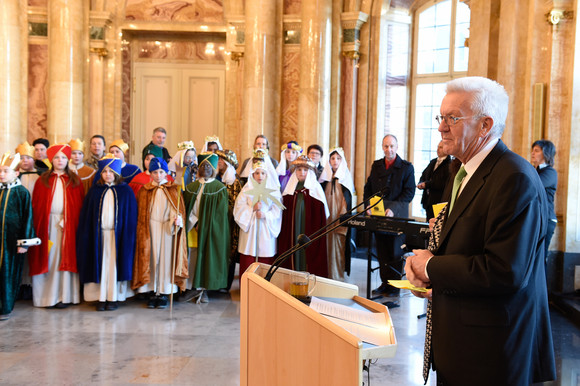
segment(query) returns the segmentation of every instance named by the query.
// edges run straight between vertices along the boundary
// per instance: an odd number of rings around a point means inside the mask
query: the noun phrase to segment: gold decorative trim
[[[357,51],[343,51],[342,54],[343,56],[354,60],[358,60],[360,57],[360,53]]]
[[[231,56],[230,56],[232,61],[234,61],[239,62],[244,56],[244,52],[231,52]]]
[[[548,23],[554,26],[559,24],[561,20],[570,20],[574,19],[574,11],[567,11],[555,8],[545,15],[547,19]]]
[[[108,51],[106,48],[98,47],[90,47],[89,50],[90,53],[95,53],[99,55],[101,57],[107,57],[108,55]]]

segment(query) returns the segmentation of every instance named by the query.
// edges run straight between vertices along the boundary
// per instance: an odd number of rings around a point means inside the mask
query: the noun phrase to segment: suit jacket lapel
[[[491,172],[496,162],[507,149],[507,146],[500,140],[480,165],[464,187],[460,194],[456,200],[452,211],[447,217],[442,230],[439,245],[443,245],[445,242],[450,231],[459,217],[472,203],[474,199],[483,186],[488,176]]]

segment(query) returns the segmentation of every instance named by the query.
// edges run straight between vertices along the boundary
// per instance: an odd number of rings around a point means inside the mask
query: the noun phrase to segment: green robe
[[[0,315],[9,315],[13,308],[19,289],[22,272],[22,268],[26,254],[17,254],[17,241],[35,238],[32,219],[32,208],[30,195],[27,189],[21,185],[19,179],[8,185],[0,184],[0,206],[2,243],[0,249]]]
[[[197,227],[197,262],[193,282],[193,288],[204,288],[210,290],[216,290],[227,287],[228,271],[230,248],[230,234],[228,218],[228,193],[226,188],[220,181],[214,180],[205,184],[200,200]],[[189,219],[202,184],[197,180],[187,185],[184,192],[187,209],[187,219]]]

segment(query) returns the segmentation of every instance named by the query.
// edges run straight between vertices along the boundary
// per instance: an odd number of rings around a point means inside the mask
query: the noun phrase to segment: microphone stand
[[[306,248],[311,244],[332,231],[343,225],[352,219],[360,216],[366,212],[362,211],[363,212],[358,212],[324,232],[311,239],[305,235],[298,235],[298,243],[282,254],[273,262],[264,279],[269,282],[278,269],[282,263],[296,252]],[[315,235],[332,224],[340,220],[339,218],[331,223],[321,228],[310,236]],[[389,188],[387,187],[379,192],[382,198],[387,195]],[[367,209],[367,210],[371,209],[380,203],[381,200],[378,201]],[[369,200],[362,200],[364,201],[351,210],[354,210]],[[370,197],[378,195],[376,194]]]

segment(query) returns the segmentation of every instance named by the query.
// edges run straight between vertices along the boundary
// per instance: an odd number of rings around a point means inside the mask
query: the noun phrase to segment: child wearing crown
[[[43,244],[30,249],[29,253],[30,273],[32,277],[33,297],[33,304],[37,307],[44,307],[65,308],[71,304],[78,304],[80,300],[80,287],[77,267],[76,244],[76,234],[80,211],[84,196],[84,189],[77,175],[69,169],[68,165],[71,155],[71,147],[67,144],[57,144],[49,147],[47,151],[48,158],[52,165],[50,169],[42,174],[35,184],[32,202],[35,230]]]
[[[8,152],[0,158],[0,213],[4,213],[0,220],[2,239],[0,259],[0,321],[8,319],[14,307],[15,301],[19,291],[21,276],[28,246],[35,237],[33,226],[31,199],[28,190],[23,186],[18,178],[17,168],[21,158],[17,152],[12,158]]]
[[[197,234],[197,248],[190,248],[190,280],[188,280],[188,289],[202,291],[197,294],[199,301],[205,302],[209,301],[205,290],[219,290],[227,287],[230,246],[230,234],[228,214],[228,194],[226,186],[216,179],[218,167],[218,156],[210,151],[198,155],[198,179],[187,186],[184,195],[188,206],[187,225],[188,232],[195,227]]]
[[[69,145],[71,148],[71,159],[69,165],[70,169],[76,173],[79,177],[83,186],[85,195],[88,192],[93,183],[93,180],[95,177],[96,170],[89,166],[84,163],[84,142],[80,141],[80,139],[77,139],[69,141]]]
[[[287,208],[283,211],[281,232],[278,241],[278,252],[282,253],[288,250],[297,243],[299,235],[303,234],[310,237],[319,229],[326,225],[329,212],[324,192],[316,179],[315,166],[307,156],[301,155],[291,165],[292,174],[283,193],[283,205]],[[310,272],[318,276],[327,277],[327,252],[326,237],[321,237],[306,248],[297,252],[286,266],[294,270]]]
[[[180,289],[185,291],[185,281],[188,276],[187,247],[185,232],[183,228],[183,221],[185,208],[181,193],[181,187],[167,179],[168,167],[164,159],[156,157],[152,159],[149,165],[152,181],[143,186],[137,195],[138,209],[137,232],[137,246],[134,264],[132,289],[139,293],[149,293],[148,308],[166,308],[168,304],[168,295],[175,293]]]
[[[84,301],[97,302],[96,311],[112,311],[118,308],[117,302],[123,302],[134,293],[130,290],[135,249],[137,214],[137,202],[132,189],[122,181],[121,173],[122,161],[111,154],[107,155],[98,161],[99,169],[98,173],[99,179],[89,191],[84,201],[79,221],[79,225],[77,233],[77,251],[80,279],[84,286]]]
[[[276,179],[268,175],[266,164],[264,160],[254,158],[248,180],[236,200],[234,210],[234,218],[240,229],[238,249],[240,254],[239,261],[240,267],[239,271],[240,277],[253,262],[260,262],[272,265],[276,251],[276,243],[281,227],[281,216],[282,212],[281,195]]]
[[[291,166],[292,164],[302,152],[303,150],[296,141],[291,141],[286,144],[282,146],[281,151],[280,162],[277,167],[276,170],[279,176],[279,180],[282,192],[283,192],[292,174],[292,170]]]

